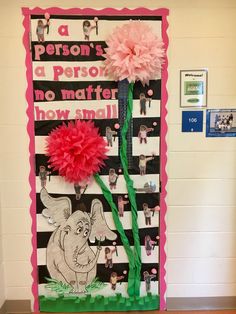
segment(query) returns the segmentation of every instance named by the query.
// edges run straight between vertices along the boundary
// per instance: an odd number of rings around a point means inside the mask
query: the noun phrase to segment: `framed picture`
[[[208,111],[207,109],[206,120],[206,137],[235,137],[236,135],[236,109],[209,109]]]
[[[206,107],[207,105],[207,70],[181,70],[180,73],[180,107]]]

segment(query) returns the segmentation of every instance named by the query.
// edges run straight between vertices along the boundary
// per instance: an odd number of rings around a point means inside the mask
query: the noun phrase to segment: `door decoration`
[[[23,8],[25,33],[23,41],[26,49],[28,118],[28,131],[30,138],[30,164],[31,203],[33,255],[32,253],[34,311],[62,312],[153,310],[165,308],[165,222],[166,146],[165,137],[167,129],[165,120],[167,95],[166,89],[167,73],[167,10],[128,9],[118,10],[68,9],[50,8],[46,10]]]

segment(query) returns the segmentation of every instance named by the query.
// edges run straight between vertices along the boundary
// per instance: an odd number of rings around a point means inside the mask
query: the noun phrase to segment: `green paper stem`
[[[130,297],[137,296],[138,298],[140,294],[141,276],[141,248],[139,236],[139,230],[137,220],[138,216],[137,211],[136,195],[135,190],[133,185],[133,181],[130,177],[128,171],[127,148],[127,141],[126,137],[128,130],[130,121],[132,117],[133,105],[133,91],[134,83],[129,84],[127,109],[127,115],[125,120],[124,125],[121,131],[121,135],[122,143],[120,149],[120,156],[127,188],[131,207],[132,223],[132,230],[134,241],[134,252],[131,248],[129,242],[119,218],[118,211],[116,204],[114,203],[112,195],[110,191],[106,186],[100,177],[99,174],[95,174],[94,177],[96,181],[102,190],[105,198],[109,204],[111,208],[114,222],[117,229],[119,233],[127,255],[129,262],[128,287],[127,291]]]
[[[139,230],[137,220],[138,217],[137,212],[136,193],[133,185],[133,181],[130,177],[128,171],[127,148],[127,141],[126,137],[131,119],[132,119],[133,103],[133,93],[134,83],[130,83],[128,92],[127,115],[121,133],[122,143],[120,149],[120,155],[121,161],[123,168],[124,177],[125,179],[129,197],[131,207],[132,223],[132,229],[134,241],[134,248],[135,270],[135,275],[134,296],[140,296],[141,274],[140,276],[141,268],[141,248],[139,234]]]
[[[119,233],[125,250],[128,257],[129,262],[128,283],[128,287],[127,291],[129,295],[129,296],[133,296],[135,292],[135,278],[136,274],[135,259],[134,253],[130,246],[129,241],[126,235],[121,222],[120,221],[117,207],[113,200],[112,194],[100,177],[99,174],[95,174],[94,177],[97,183],[100,187],[102,191],[105,198],[109,204],[111,208],[112,212],[113,220],[117,230]]]

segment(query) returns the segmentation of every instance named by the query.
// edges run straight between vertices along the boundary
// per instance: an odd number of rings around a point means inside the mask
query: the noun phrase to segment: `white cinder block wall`
[[[236,138],[206,138],[204,133],[181,133],[181,111],[179,107],[179,69],[207,68],[209,72],[208,108],[236,108],[236,39],[235,35],[236,23],[236,1],[177,1],[180,6],[170,11],[170,26],[169,35],[170,39],[169,54],[169,81],[168,85],[169,95],[168,108],[169,112],[168,121],[169,128],[168,139],[168,174],[169,178],[168,189],[168,213],[167,218],[168,238],[168,297],[236,296],[236,145]]]
[[[168,108],[169,112],[168,119],[169,131],[167,139],[168,145],[168,215],[167,219],[168,235],[168,255],[167,297],[236,296],[236,290],[236,138],[205,139],[205,133],[195,134],[181,134],[181,111],[179,107],[179,69],[209,68],[209,87],[208,108],[236,108],[236,0],[159,0],[142,0],[138,1],[116,0],[111,3],[115,7],[128,7],[144,6],[152,8],[165,7],[170,9],[169,24],[169,78],[168,85],[169,95]],[[27,118],[25,113],[26,107],[25,95],[26,85],[24,60],[25,52],[22,43],[23,28],[20,7],[29,6],[94,7],[94,0],[69,0],[65,1],[1,0],[0,5],[1,24],[0,35],[1,44],[0,55],[0,83],[1,95],[0,118],[0,174],[2,234],[5,282],[5,295],[7,299],[31,299],[31,266],[30,262],[31,248],[31,222],[29,212],[30,204],[28,178],[29,169],[28,158],[28,139],[26,129]],[[0,305],[4,294],[2,287],[2,256],[0,262]],[[112,6],[110,1],[97,0],[96,7]]]

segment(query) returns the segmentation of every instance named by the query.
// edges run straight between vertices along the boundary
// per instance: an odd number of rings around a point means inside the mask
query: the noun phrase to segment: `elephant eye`
[[[89,232],[90,231],[86,229],[84,232],[83,236],[84,235],[85,238],[88,234]]]
[[[76,231],[77,234],[80,234],[82,232],[83,228],[84,227],[79,227]]]
[[[71,227],[69,225],[65,227],[64,230],[66,233],[66,234],[70,233],[68,232],[71,231]]]

